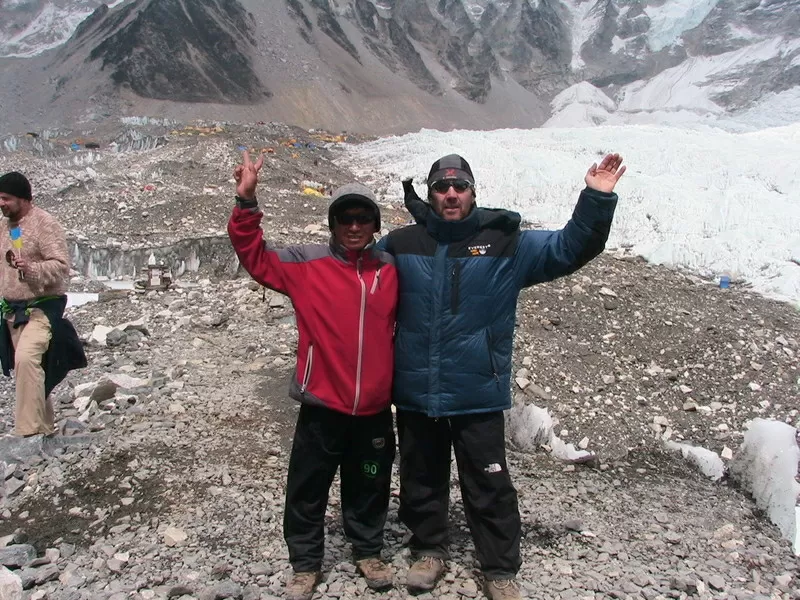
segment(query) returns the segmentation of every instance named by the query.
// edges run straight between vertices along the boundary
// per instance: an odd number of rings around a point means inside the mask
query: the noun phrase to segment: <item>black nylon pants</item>
[[[380,556],[383,545],[383,533],[388,508],[392,465],[395,454],[395,440],[390,409],[374,416],[351,416],[324,408],[304,405],[300,407],[289,465],[284,516],[284,535],[289,551],[290,562],[296,572],[316,571],[321,569],[324,552],[324,520],[330,488],[336,472],[340,467],[341,489],[341,508],[345,535],[352,545],[355,560]]]
[[[516,492],[508,472],[505,453],[504,416],[502,412],[462,415],[448,418],[432,419],[421,413],[398,410],[397,415],[400,455],[400,517],[413,533],[410,546],[413,555],[448,558],[448,524],[451,444],[455,452],[464,511],[483,573],[488,579],[509,579],[515,576],[521,565],[520,549],[521,525]]]

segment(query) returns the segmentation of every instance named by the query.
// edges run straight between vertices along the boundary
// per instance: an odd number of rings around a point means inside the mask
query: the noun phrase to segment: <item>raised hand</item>
[[[607,154],[598,166],[595,162],[588,170],[585,177],[585,182],[588,187],[598,191],[609,193],[613,191],[617,182],[626,170],[626,166],[622,165],[623,158],[618,154]]]
[[[234,172],[234,178],[237,184],[236,191],[237,196],[247,200],[251,200],[255,198],[258,175],[263,165],[265,155],[261,154],[256,162],[252,163],[249,153],[246,149],[243,153],[243,163],[235,167]]]

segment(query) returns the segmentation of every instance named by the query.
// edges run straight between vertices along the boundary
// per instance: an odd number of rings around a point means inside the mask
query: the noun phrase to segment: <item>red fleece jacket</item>
[[[299,401],[354,415],[370,415],[383,411],[390,405],[393,367],[393,342],[398,291],[398,279],[392,256],[371,246],[360,252],[347,251],[333,243],[295,246],[275,250],[264,243],[260,209],[236,206],[228,224],[228,233],[241,264],[257,282],[289,297],[294,305],[299,336],[296,367],[290,387],[290,395]]]

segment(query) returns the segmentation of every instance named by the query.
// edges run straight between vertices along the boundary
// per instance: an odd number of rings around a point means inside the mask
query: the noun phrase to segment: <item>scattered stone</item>
[[[34,547],[28,544],[14,544],[0,549],[0,565],[10,568],[19,568],[25,566],[36,557],[36,551]]]
[[[215,600],[236,599],[241,600],[243,594],[241,586],[231,581],[223,581],[201,591],[199,595],[199,600]]]
[[[579,520],[575,519],[571,519],[564,522],[563,524],[565,528],[570,531],[580,532],[583,530],[584,526],[583,522]]]
[[[725,589],[725,580],[721,576],[717,575],[710,575],[707,579],[708,584],[710,588],[721,591]]]
[[[174,527],[168,527],[163,534],[164,543],[169,547],[178,546],[183,544],[188,539],[188,535],[183,531]]]

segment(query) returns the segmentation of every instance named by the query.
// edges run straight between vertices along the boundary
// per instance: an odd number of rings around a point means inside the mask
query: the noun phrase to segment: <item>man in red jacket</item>
[[[324,541],[324,520],[329,490],[336,471],[340,467],[342,524],[352,547],[357,568],[372,590],[392,587],[392,570],[381,558],[395,444],[390,407],[393,361],[393,340],[398,287],[397,275],[392,256],[375,248],[373,236],[380,228],[380,212],[372,192],[360,184],[347,184],[334,192],[328,215],[331,238],[328,244],[300,245],[276,250],[264,242],[255,190],[264,155],[253,164],[245,151],[243,163],[235,168],[237,203],[228,225],[228,233],[241,264],[258,283],[292,298],[298,330],[297,364],[290,385],[290,396],[301,402],[289,466],[284,517],[284,532],[294,573],[286,589],[286,597],[293,600],[309,600],[321,578]]]

